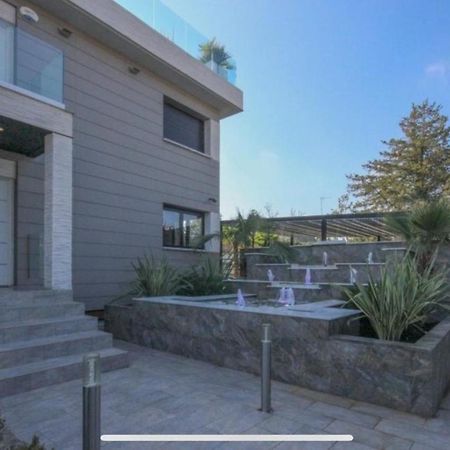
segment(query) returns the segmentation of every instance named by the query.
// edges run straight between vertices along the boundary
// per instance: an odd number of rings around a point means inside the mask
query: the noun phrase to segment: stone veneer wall
[[[431,417],[436,411],[450,381],[450,319],[446,319],[415,344],[394,343],[340,334],[346,331],[348,314],[339,318],[336,313],[345,311],[331,308],[323,309],[320,314],[291,312],[277,308],[248,308],[244,310],[231,306],[220,306],[162,299],[145,299],[136,301],[130,306],[107,305],[105,312],[105,328],[117,338],[153,348],[207,361],[218,365],[259,374],[260,366],[260,336],[262,323],[271,323],[273,327],[273,378],[281,381]]]

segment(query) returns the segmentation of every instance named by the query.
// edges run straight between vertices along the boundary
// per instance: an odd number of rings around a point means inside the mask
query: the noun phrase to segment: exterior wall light
[[[72,36],[72,31],[66,28],[62,27],[58,27],[58,33],[65,38],[70,38],[71,34]]]
[[[128,70],[131,74],[136,75],[139,73],[140,73],[140,69],[134,66],[130,66],[129,65]]]
[[[23,19],[27,21],[32,23],[36,23],[39,21],[39,17],[37,13],[35,11],[28,7],[23,6],[19,8],[19,12]]]

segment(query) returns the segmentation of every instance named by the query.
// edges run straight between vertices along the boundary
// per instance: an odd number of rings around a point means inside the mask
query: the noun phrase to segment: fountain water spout
[[[294,288],[288,288],[287,295],[287,303],[290,307],[291,306],[295,305],[295,295],[293,289]]]
[[[308,285],[312,283],[311,272],[310,268],[308,268],[306,269],[305,280],[305,284],[309,284]]]
[[[268,281],[272,283],[275,279],[275,277],[271,269],[268,269],[267,273]]]
[[[242,308],[244,308],[246,305],[246,301],[244,297],[241,289],[238,289],[237,296],[237,298],[236,305]]]
[[[352,284],[352,285],[357,283],[357,279],[358,271],[352,267],[350,265],[350,284]]]
[[[287,289],[284,287],[283,287],[280,289],[278,301],[280,303],[286,303],[287,299]]]

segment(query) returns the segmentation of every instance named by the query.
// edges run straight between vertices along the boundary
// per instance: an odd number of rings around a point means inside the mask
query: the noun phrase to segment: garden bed
[[[322,307],[309,312],[256,304],[242,308],[221,299],[210,298],[206,301],[188,301],[184,298],[170,297],[135,299],[130,306],[108,305],[105,312],[105,328],[117,338],[153,348],[207,361],[219,365],[258,374],[260,369],[260,349],[261,327],[263,323],[271,323],[273,327],[273,378],[278,380],[313,389],[382,405],[426,416],[432,416],[436,411],[450,381],[450,319],[445,319],[414,343],[390,342],[356,335],[358,322],[347,320],[360,312],[346,309]]]

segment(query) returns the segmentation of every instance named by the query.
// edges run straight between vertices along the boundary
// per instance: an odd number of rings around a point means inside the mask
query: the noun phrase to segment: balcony
[[[16,86],[20,90],[24,90],[58,103],[63,103],[63,67],[64,57],[62,51],[5,21],[0,20],[0,84],[7,87]]]
[[[193,57],[199,60],[215,73],[229,82],[234,85],[236,82],[236,63],[219,43],[214,39],[209,39],[204,36],[159,0],[149,0],[145,2],[134,2],[119,0],[114,0],[118,3],[175,44]]]

